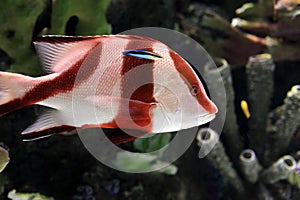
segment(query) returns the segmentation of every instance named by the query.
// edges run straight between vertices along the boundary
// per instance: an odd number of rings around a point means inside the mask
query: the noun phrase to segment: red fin
[[[124,132],[120,129],[116,129],[114,130],[110,130],[106,135],[109,139],[109,140],[115,144],[119,144],[129,142],[134,140],[145,135],[146,133],[141,131],[133,130],[129,130],[129,132],[134,134],[136,136],[129,135]]]
[[[110,122],[104,123],[99,125],[98,127],[105,128],[117,128],[119,127],[123,129],[127,129],[140,130],[146,132],[151,132],[152,128],[151,113],[151,109],[156,106],[155,102],[151,103],[147,103],[137,100],[128,99],[117,97],[109,97],[106,101],[101,97],[93,96],[86,99],[95,105],[95,106],[100,107],[102,102],[111,102],[111,106],[116,106],[118,107],[115,119]]]

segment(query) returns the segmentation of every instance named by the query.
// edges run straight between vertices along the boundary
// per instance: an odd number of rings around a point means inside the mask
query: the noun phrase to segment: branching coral
[[[299,10],[296,5],[292,10],[286,11],[286,9],[276,10],[275,6],[272,1],[261,0],[256,3],[246,3],[241,8],[236,10],[236,15],[240,18],[233,18],[231,22],[204,5],[195,3],[189,6],[188,13],[191,17],[187,18],[179,14],[180,22],[179,20],[180,30],[197,39],[209,52],[215,56],[225,58],[231,65],[240,66],[246,64],[248,57],[263,53],[270,53],[275,61],[292,60],[299,60],[300,56],[299,45],[299,27],[300,19]]]
[[[43,0],[34,1],[26,0],[13,1],[6,0],[1,1],[0,16],[0,49],[4,50],[14,61],[11,71],[32,75],[37,75],[41,73],[37,58],[32,47],[32,40],[39,34],[74,35],[85,35],[108,34],[110,33],[110,29],[104,17],[106,8],[109,1],[107,0],[98,1],[96,0],[88,1],[84,3],[79,3],[82,1],[75,1],[69,0],[65,1]]]

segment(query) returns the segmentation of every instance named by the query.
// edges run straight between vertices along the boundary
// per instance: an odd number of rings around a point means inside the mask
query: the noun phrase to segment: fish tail
[[[29,105],[21,99],[25,94],[27,89],[32,85],[32,78],[31,77],[19,74],[7,72],[0,72],[0,116],[22,107]]]

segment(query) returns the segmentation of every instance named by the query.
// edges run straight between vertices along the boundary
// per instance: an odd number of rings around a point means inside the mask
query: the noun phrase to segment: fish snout
[[[216,105],[210,100],[209,101],[209,106],[206,107],[205,112],[205,113],[201,115],[197,118],[198,124],[199,125],[205,124],[211,121],[215,118],[216,114],[218,111],[218,109]]]
[[[216,114],[218,111],[218,109],[216,105],[210,100],[209,101],[209,105],[207,109],[205,110],[209,113],[207,114]]]

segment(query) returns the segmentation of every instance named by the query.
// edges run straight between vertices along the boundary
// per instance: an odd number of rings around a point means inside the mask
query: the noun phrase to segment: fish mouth
[[[198,125],[206,124],[207,123],[211,121],[215,118],[216,114],[214,113],[210,113],[212,114],[207,114],[200,116],[199,116],[197,120],[198,120]]]

